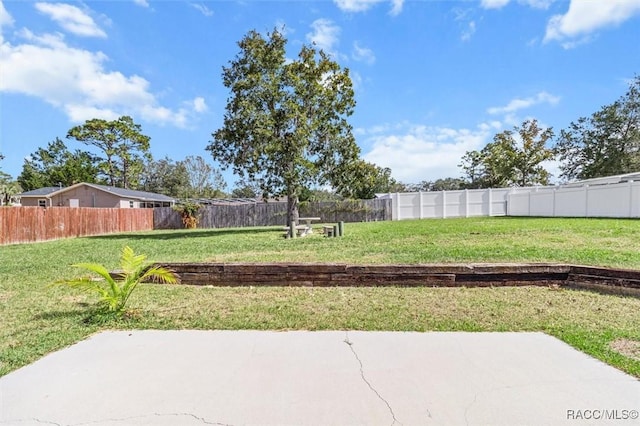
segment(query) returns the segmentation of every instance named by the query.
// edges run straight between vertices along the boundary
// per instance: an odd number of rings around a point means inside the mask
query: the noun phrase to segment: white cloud
[[[93,52],[69,46],[61,34],[36,35],[25,29],[17,34],[26,40],[21,44],[13,45],[7,42],[0,44],[0,67],[2,71],[0,82],[0,92],[16,93],[36,97],[64,111],[72,122],[79,122],[93,118],[111,119],[121,115],[130,115],[140,119],[183,127],[187,125],[189,117],[205,106],[204,100],[194,100],[189,108],[181,108],[176,111],[159,105],[158,99],[150,90],[150,83],[142,77],[135,75],[127,76],[118,71],[106,70],[105,65],[109,58],[103,52]]]
[[[67,104],[62,107],[72,122],[82,122],[89,119],[96,118],[106,120],[115,120],[121,115],[109,108],[100,108],[84,104]]]
[[[62,3],[42,3],[40,2],[35,4],[35,8],[40,12],[47,15],[64,29],[76,35],[88,37],[96,37],[107,38],[106,33],[97,25],[93,19],[78,7]]]
[[[352,57],[354,60],[364,62],[368,64],[372,64],[376,61],[375,55],[371,49],[360,46],[356,40],[353,45],[353,50]]]
[[[459,23],[461,30],[461,35],[460,37],[463,42],[469,41],[475,33],[477,28],[476,22],[473,18],[474,9],[469,8],[464,9],[457,7],[451,10],[454,15],[454,20]]]
[[[552,105],[557,104],[560,100],[560,98],[543,91],[532,97],[524,98],[525,99],[517,98],[510,101],[506,106],[500,107],[492,107],[487,110],[488,113],[493,115],[498,114],[511,114],[519,110],[531,107],[538,104],[545,103]]]
[[[315,44],[318,48],[323,50],[329,54],[335,54],[334,47],[339,41],[340,28],[330,20],[321,18],[314,21],[311,25],[313,31],[306,35],[307,40]]]
[[[482,0],[481,3],[481,7],[485,8],[486,9],[498,9],[503,7],[507,5],[510,1],[511,0]]]
[[[8,26],[12,26],[14,22],[14,20],[10,14],[7,11],[4,6],[2,1],[0,1],[0,29],[1,31],[2,27]]]
[[[523,4],[533,8],[540,9],[548,9],[549,7],[555,0],[518,0],[518,4]],[[510,3],[510,0],[481,0],[481,7],[487,9],[500,9]]]
[[[13,25],[14,21],[14,20],[4,7],[2,0],[0,0],[0,44],[2,44],[4,40],[3,35],[3,30],[5,27],[9,27]]]
[[[464,41],[469,41],[476,31],[476,26],[475,21],[470,21],[467,26],[465,30],[464,29],[461,35],[461,40]]]
[[[404,0],[391,0],[392,6],[392,8],[389,13],[393,16],[395,16],[399,15],[402,11]]]
[[[207,7],[206,5],[202,4],[195,3],[191,3],[189,4],[204,15],[204,16],[209,17],[213,16],[214,12]]]
[[[208,110],[208,106],[206,104],[205,99],[201,97],[196,97],[192,102],[193,110],[198,113],[200,113],[204,112]]]
[[[334,2],[338,7],[340,9],[345,12],[363,12],[368,10],[375,5],[384,2],[388,0],[334,0]],[[404,4],[404,0],[389,0],[391,4],[391,9],[389,13],[393,16],[396,16],[403,11],[402,10]]]
[[[550,6],[555,0],[520,0],[520,2],[528,5],[533,8],[547,10]]]
[[[552,16],[548,22],[544,42],[554,40],[563,41],[574,38],[587,37],[591,33],[602,28],[618,25],[636,15],[640,14],[640,0],[611,0],[601,1],[579,0],[571,0],[566,14]],[[570,40],[562,45],[566,48],[571,48],[582,41],[574,42]]]
[[[457,177],[461,175],[461,170],[458,165],[466,152],[472,150],[478,150],[483,148],[501,125],[499,122],[482,123],[475,129],[455,129],[444,127],[433,127],[404,124],[396,126],[379,126],[366,133],[370,135],[367,140],[372,146],[371,150],[363,156],[366,161],[373,162],[379,166],[391,168],[393,177],[402,182],[409,183],[417,183],[424,180],[433,180],[449,177]]]
[[[135,4],[142,7],[149,7],[149,2],[146,0],[133,0],[134,4]]]

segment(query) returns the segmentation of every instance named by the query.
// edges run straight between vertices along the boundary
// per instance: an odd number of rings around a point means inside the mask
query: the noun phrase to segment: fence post
[[[585,206],[584,204],[585,210],[585,217],[589,217],[588,212],[589,212],[588,207],[588,201],[589,185],[584,185],[584,190]]]
[[[633,217],[633,180],[629,180],[628,182],[629,190],[629,198],[628,196],[629,204],[629,211],[628,216],[629,218]]]
[[[423,193],[421,190],[419,193],[419,218],[422,219],[423,219],[424,215],[423,210]]]
[[[493,201],[492,192],[492,188],[489,188],[488,191],[488,215],[489,217],[493,216],[492,211],[492,205]]]
[[[394,208],[396,212],[395,217],[396,220],[400,220],[400,199],[399,192],[396,192],[395,195],[394,204]]]
[[[465,217],[468,218],[469,216],[469,190],[467,189],[465,189]]]
[[[443,219],[446,218],[446,191],[442,191],[442,217]]]

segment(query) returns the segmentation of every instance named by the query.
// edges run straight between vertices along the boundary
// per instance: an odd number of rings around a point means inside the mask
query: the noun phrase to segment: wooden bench
[[[296,231],[298,236],[300,237],[304,236],[308,234],[310,228],[305,225],[298,225],[294,227]],[[286,226],[282,228],[285,232],[286,230],[285,237],[289,236],[288,235],[290,230],[290,228]]]
[[[335,233],[335,227],[332,225],[327,225],[323,226],[323,231],[324,235],[328,237],[332,237],[336,236]]]

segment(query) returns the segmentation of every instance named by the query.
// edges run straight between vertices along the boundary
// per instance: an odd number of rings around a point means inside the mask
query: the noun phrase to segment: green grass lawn
[[[610,348],[610,343],[622,339],[640,341],[640,299],[597,294],[592,292],[533,287],[468,289],[440,288],[221,288],[143,285],[132,296],[129,314],[121,319],[102,322],[87,316],[87,307],[94,299],[66,288],[46,286],[53,280],[78,274],[70,265],[79,262],[99,262],[110,268],[116,268],[121,248],[126,245],[156,261],[393,263],[555,262],[619,267],[640,269],[640,220],[591,219],[474,218],[457,219],[346,224],[344,238],[324,238],[318,235],[292,240],[284,240],[280,228],[163,231],[123,234],[0,247],[0,376],[31,362],[45,354],[76,342],[101,329],[301,329],[508,331],[542,331],[558,337],[573,346],[640,378],[640,359],[622,355]]]

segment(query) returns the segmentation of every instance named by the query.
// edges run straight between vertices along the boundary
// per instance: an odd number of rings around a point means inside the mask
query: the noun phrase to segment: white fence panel
[[[563,217],[640,217],[640,182],[621,182],[623,183],[599,185],[549,188],[534,190],[528,193],[512,193],[508,195],[509,216],[518,216]]]
[[[467,215],[466,211],[467,203],[467,199],[465,191],[445,191],[446,198],[446,202],[444,205],[445,213],[445,217],[464,217]]]
[[[531,216],[553,216],[555,207],[555,197],[556,191],[543,191],[539,192],[529,192],[529,208]]]
[[[626,184],[619,185],[593,186],[588,188],[586,203],[587,216],[594,217],[629,217],[630,213],[630,186]]]
[[[490,191],[482,191],[466,190],[465,193],[465,203],[466,201],[465,209],[463,215],[468,217],[481,216],[488,216],[490,209],[490,200],[491,196]]]
[[[420,210],[421,206],[419,193],[399,193],[397,199],[397,208],[394,208],[394,211],[397,211],[397,215],[398,219],[411,218],[420,217]]]
[[[492,189],[487,192],[491,195],[491,199],[489,204],[491,208],[488,213],[488,216],[504,216],[508,214],[508,204],[507,202],[508,196],[513,190],[509,188],[500,188],[498,189]]]
[[[631,181],[614,184],[561,187],[533,187],[431,192],[401,193],[389,194],[393,202],[393,220],[428,218],[445,218],[487,216],[505,216],[574,217],[640,217],[640,182]]]
[[[421,192],[420,196],[422,200],[422,209],[418,217],[418,218],[431,217],[443,217],[443,210],[442,208],[443,204],[444,194],[438,192],[434,193],[429,193]]]
[[[530,211],[530,193],[516,193],[508,195],[508,210],[507,215],[512,216],[528,216]]]
[[[555,212],[552,216],[563,217],[586,217],[586,196],[588,187],[578,187],[576,188],[565,188],[557,190],[555,203],[556,207]]]
[[[630,195],[630,217],[640,217],[640,182],[633,182],[629,185],[631,186]]]
[[[392,211],[393,220],[429,218],[442,218],[484,216],[503,216],[507,214],[507,196],[513,190],[508,188],[495,189],[468,190],[450,191],[405,193],[396,193],[387,195],[392,199],[393,204]]]

